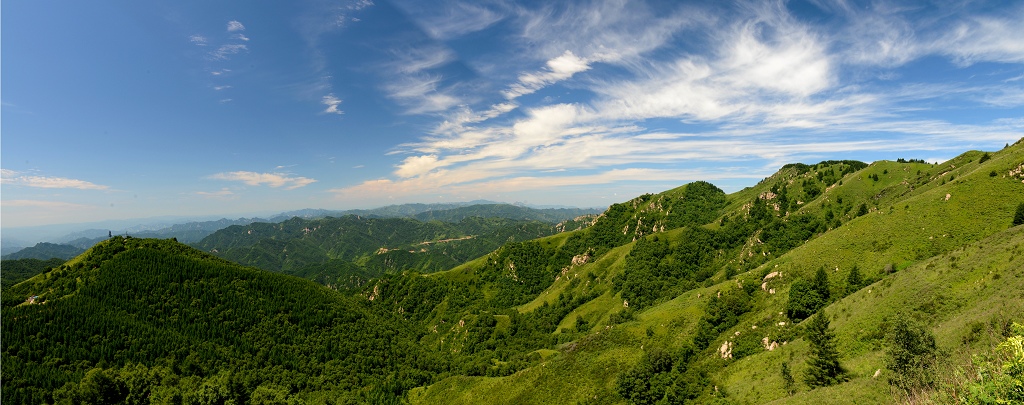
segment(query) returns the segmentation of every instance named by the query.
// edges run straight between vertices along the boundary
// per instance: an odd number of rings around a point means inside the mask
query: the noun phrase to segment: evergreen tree
[[[850,271],[847,278],[847,288],[848,294],[859,290],[863,282],[863,279],[860,273],[858,266],[854,265]]]
[[[785,389],[788,394],[793,394],[794,390],[794,380],[787,362],[783,362],[781,366],[781,373],[784,384]]]
[[[1014,214],[1013,225],[1015,226],[1024,224],[1024,202],[1021,202],[1017,207],[1015,215]]]
[[[857,216],[861,216],[866,215],[869,211],[868,207],[867,207],[866,203],[862,203],[859,207],[857,212]]]
[[[819,267],[815,274],[814,283],[813,287],[820,297],[823,302],[827,304],[830,300],[831,296],[829,282],[827,273],[824,267]]]
[[[808,368],[804,378],[805,383],[812,388],[834,385],[847,380],[846,371],[839,362],[839,353],[834,341],[834,334],[829,326],[829,320],[823,311],[819,311],[810,321],[807,331],[807,337],[810,344],[811,357],[807,361]]]

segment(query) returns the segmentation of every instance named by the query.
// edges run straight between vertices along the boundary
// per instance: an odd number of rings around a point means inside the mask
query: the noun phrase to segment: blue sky
[[[305,208],[362,208],[408,202],[490,200],[597,207],[705,179],[731,192],[754,184],[786,163],[841,159],[947,159],[967,149],[995,150],[1024,136],[1024,2],[894,2],[798,1],[785,2],[497,1],[91,1],[4,1],[2,15],[2,111],[2,226],[9,227],[171,215],[239,215]]]

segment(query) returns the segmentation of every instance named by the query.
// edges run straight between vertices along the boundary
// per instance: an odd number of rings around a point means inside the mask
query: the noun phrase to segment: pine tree
[[[1015,226],[1024,224],[1024,202],[1021,202],[1017,207],[1013,222],[1014,227]]]
[[[860,273],[858,266],[854,265],[847,277],[847,283],[848,293],[854,292],[860,289],[863,279]]]
[[[794,391],[794,379],[789,368],[788,363],[783,362],[781,366],[781,373],[784,384],[785,389],[787,393],[791,395]]]
[[[815,274],[814,283],[814,289],[818,294],[824,303],[828,303],[831,297],[828,276],[824,267],[820,267]]]
[[[808,368],[804,378],[805,383],[811,388],[834,385],[847,380],[846,371],[839,362],[839,353],[834,341],[834,334],[829,327],[829,318],[820,310],[810,321],[807,331],[807,338],[810,344],[811,356],[807,361]]]

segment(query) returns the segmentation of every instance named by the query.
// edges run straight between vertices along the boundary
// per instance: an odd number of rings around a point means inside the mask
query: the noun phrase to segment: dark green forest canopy
[[[363,298],[347,296],[305,280],[239,266],[172,241],[115,237],[92,248],[83,258],[3,292],[3,403],[36,403],[53,401],[53,392],[68,382],[78,382],[92,368],[118,368],[132,364],[163,365],[176,375],[203,378],[230,371],[252,389],[263,384],[276,384],[291,393],[321,391],[357,392],[382,386],[398,392],[430,381],[430,376],[447,368],[445,358],[423,351],[415,344],[416,334],[396,318],[369,311]],[[25,303],[29,296],[37,296],[34,304]]]

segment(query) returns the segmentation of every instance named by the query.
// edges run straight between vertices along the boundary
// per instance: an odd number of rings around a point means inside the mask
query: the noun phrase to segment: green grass
[[[874,403],[895,401],[884,376],[871,378],[883,365],[882,324],[899,309],[921,319],[934,332],[941,349],[959,351],[983,347],[988,340],[974,336],[970,325],[986,324],[1024,312],[1024,227],[1009,228],[1014,207],[1024,199],[1024,183],[1004,174],[1024,163],[1024,142],[1012,147],[992,154],[989,161],[979,164],[981,152],[971,151],[940,165],[881,161],[843,177],[814,200],[802,202],[796,212],[816,215],[850,206],[839,227],[816,236],[796,248],[730,280],[689,291],[639,312],[632,322],[608,326],[608,315],[622,307],[622,300],[610,290],[610,279],[623,271],[623,260],[633,244],[616,248],[591,263],[572,269],[572,276],[597,283],[587,288],[608,288],[603,295],[577,308],[562,320],[560,327],[571,328],[580,314],[592,323],[591,333],[546,355],[542,363],[507,377],[489,378],[452,377],[411,393],[412,403],[623,403],[614,390],[616,376],[635,365],[646,347],[655,345],[673,350],[691,339],[708,297],[724,288],[734,288],[737,282],[761,284],[761,276],[775,270],[784,274],[767,283],[776,293],[761,292],[753,310],[742,317],[740,323],[720,336],[714,347],[737,333],[791,338],[776,350],[759,352],[739,360],[703,359],[703,363],[721,365],[712,380],[736,403]],[[877,282],[827,307],[851,380],[839,386],[810,390],[800,382],[808,350],[806,343],[790,330],[796,327],[783,314],[790,282],[825,266],[835,295],[845,288],[846,275],[857,264],[864,278]],[[803,192],[800,184],[830,166],[812,167],[805,174],[789,167],[754,186],[729,195],[725,216],[745,215],[748,202],[778,184],[790,184],[791,196]],[[571,277],[562,277],[533,301],[518,308],[522,313],[554,300],[570,287]],[[799,391],[791,397],[782,389],[781,363],[789,363]],[[858,218],[854,213],[860,204],[868,205],[870,212]],[[680,233],[671,231],[659,234],[671,240]],[[887,264],[895,264],[895,273],[883,273]]]

